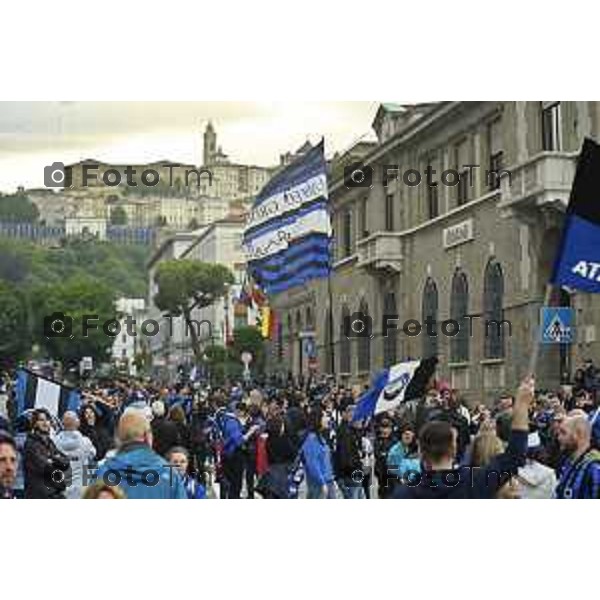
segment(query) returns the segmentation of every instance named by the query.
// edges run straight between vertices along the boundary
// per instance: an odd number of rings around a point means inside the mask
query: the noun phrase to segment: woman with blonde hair
[[[504,447],[501,440],[494,431],[488,430],[484,430],[474,438],[472,447],[471,460],[471,467],[484,467],[488,465],[493,458],[504,451]]]
[[[124,492],[119,486],[106,484],[102,479],[99,479],[87,488],[86,487],[81,499],[126,499],[126,496]]]
[[[484,430],[475,437],[472,445],[471,464],[471,468],[480,468],[488,466],[494,457],[504,452],[504,444],[494,431],[488,431]],[[497,490],[496,499],[515,499],[519,498],[519,488],[515,478],[511,477]],[[498,474],[497,477],[502,477],[502,474]]]

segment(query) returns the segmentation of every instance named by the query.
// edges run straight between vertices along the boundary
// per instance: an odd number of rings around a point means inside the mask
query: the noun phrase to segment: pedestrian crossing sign
[[[541,312],[541,343],[554,344],[569,344],[573,343],[575,338],[574,334],[575,330],[574,325],[574,309],[565,307],[542,307]]]

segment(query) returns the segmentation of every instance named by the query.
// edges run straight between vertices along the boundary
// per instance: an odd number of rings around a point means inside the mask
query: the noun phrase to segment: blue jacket
[[[206,491],[205,487],[196,480],[196,479],[189,475],[186,475],[183,479],[184,485],[188,499],[206,499]]]
[[[301,448],[302,459],[306,473],[307,480],[314,484],[323,485],[333,483],[334,479],[330,448],[326,442],[320,438],[314,432],[310,432],[307,436]]]
[[[111,485],[119,485],[129,499],[187,499],[188,497],[182,480],[176,469],[145,444],[136,442],[128,445],[123,448],[113,457],[106,459],[99,468],[97,472],[98,479],[104,478],[105,482]]]
[[[412,472],[419,473],[421,472],[421,465],[419,457],[410,456],[407,451],[402,442],[396,442],[388,452],[387,461],[387,465],[389,474],[401,480],[406,475],[412,476]]]
[[[239,419],[232,413],[227,412],[221,414],[219,419],[220,427],[223,438],[223,451],[225,456],[230,456],[243,445],[244,441],[243,428]]]

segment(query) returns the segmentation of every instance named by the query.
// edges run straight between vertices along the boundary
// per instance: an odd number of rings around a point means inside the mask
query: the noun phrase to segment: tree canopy
[[[199,360],[202,354],[196,330],[191,322],[191,312],[196,308],[202,308],[210,305],[225,294],[228,286],[234,283],[234,276],[225,265],[206,263],[194,260],[183,259],[165,261],[159,264],[155,277],[155,281],[158,287],[158,291],[154,298],[154,302],[159,309],[173,316],[183,316],[188,326],[195,356]]]
[[[39,211],[37,207],[29,198],[26,194],[20,192],[10,195],[4,195],[0,194],[0,221],[5,222],[33,223],[37,221],[39,217]]]

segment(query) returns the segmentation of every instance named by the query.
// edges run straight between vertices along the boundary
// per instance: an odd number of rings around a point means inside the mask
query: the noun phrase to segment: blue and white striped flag
[[[353,414],[353,421],[368,419],[380,413],[393,410],[406,401],[418,398],[424,395],[433,376],[437,362],[437,358],[433,357],[427,359],[402,362],[385,369],[377,374],[369,390],[359,398]]]
[[[34,373],[25,369],[19,369],[17,373],[15,388],[15,397],[18,416],[26,410],[37,409],[44,409],[51,415],[60,419],[66,410],[77,411],[81,403],[81,395],[77,389],[71,388]]]
[[[268,294],[276,294],[314,279],[328,276],[330,268],[330,240],[332,235],[328,203],[327,176],[322,141],[303,156],[271,179],[258,195],[248,218],[244,236],[244,246],[247,254],[248,270],[255,281]]]

